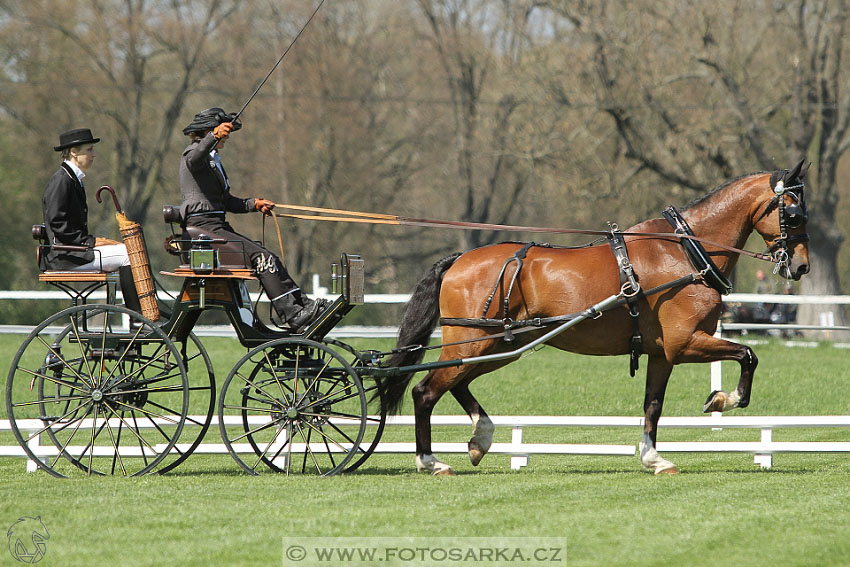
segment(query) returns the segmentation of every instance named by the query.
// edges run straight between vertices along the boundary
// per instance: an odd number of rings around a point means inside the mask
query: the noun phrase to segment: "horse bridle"
[[[778,210],[780,234],[765,252],[775,263],[774,274],[778,273],[783,266],[788,267],[792,253],[791,249],[795,243],[809,241],[808,233],[789,235],[788,229],[798,229],[807,222],[808,217],[804,191],[805,187],[804,183],[788,187],[784,187],[784,183],[781,179],[776,184],[773,190],[775,195],[768,204],[764,211],[755,221],[754,225],[771,212],[776,206]],[[789,195],[794,203],[786,206],[784,196]]]

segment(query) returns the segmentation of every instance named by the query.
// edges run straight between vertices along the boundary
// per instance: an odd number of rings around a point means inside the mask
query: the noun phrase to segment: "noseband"
[[[808,242],[810,237],[807,233],[788,235],[788,228],[795,229],[804,225],[807,221],[808,216],[803,183],[786,188],[781,180],[776,183],[774,190],[775,195],[763,212],[755,221],[754,225],[771,212],[774,207],[778,207],[780,235],[768,248],[765,253],[770,255],[775,263],[774,274],[778,273],[783,266],[787,268],[791,259],[793,245],[799,242]],[[789,195],[794,202],[786,207],[784,196]]]

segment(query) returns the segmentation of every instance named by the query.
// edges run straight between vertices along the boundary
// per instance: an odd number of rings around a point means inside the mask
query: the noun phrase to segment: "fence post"
[[[512,455],[511,458],[510,465],[512,470],[519,470],[523,467],[528,465],[529,459],[529,455]],[[512,436],[511,441],[513,445],[521,445],[523,442],[523,430],[522,426],[514,426],[512,429]]]
[[[756,453],[754,456],[754,463],[759,465],[763,469],[770,469],[772,465],[772,453]],[[770,444],[772,441],[772,428],[763,428],[761,431],[761,443],[766,444]]]

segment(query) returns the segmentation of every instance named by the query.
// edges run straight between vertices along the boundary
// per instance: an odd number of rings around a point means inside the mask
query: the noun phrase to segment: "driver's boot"
[[[290,293],[283,297],[272,302],[273,307],[282,320],[288,325],[293,333],[298,333],[315,320],[328,305],[330,301],[323,299],[313,300],[303,296],[300,297],[300,303],[295,301],[295,293]]]

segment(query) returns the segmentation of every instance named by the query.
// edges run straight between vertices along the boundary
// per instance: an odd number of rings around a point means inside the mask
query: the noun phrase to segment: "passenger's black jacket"
[[[61,244],[94,247],[95,237],[89,233],[87,222],[87,208],[85,191],[73,170],[64,162],[59,170],[48,181],[43,197],[43,215],[50,244]],[[61,270],[68,269],[90,262],[94,259],[94,251],[77,252],[65,251],[56,251],[51,249],[42,259],[41,269]]]

